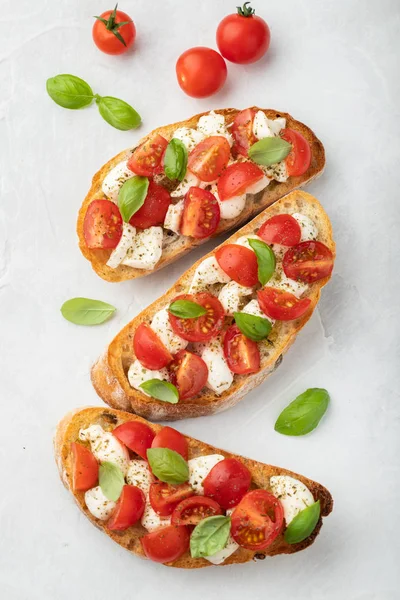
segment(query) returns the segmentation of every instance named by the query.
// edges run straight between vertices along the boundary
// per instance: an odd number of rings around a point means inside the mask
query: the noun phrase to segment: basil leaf
[[[310,505],[298,513],[289,524],[284,534],[285,541],[290,544],[296,544],[306,539],[314,530],[318,522],[320,515],[320,500]]]
[[[110,500],[117,501],[121,494],[123,486],[125,485],[124,476],[120,468],[115,464],[111,462],[101,462],[99,469],[99,484],[104,495]]]
[[[149,181],[148,178],[139,176],[134,176],[127,180],[120,188],[118,196],[118,204],[122,217],[125,222],[129,222],[132,216],[143,206],[147,193],[149,185]]]
[[[82,79],[73,75],[67,74],[60,74],[47,80],[46,85],[47,92],[54,102],[63,107],[69,109],[79,109],[91,104],[94,97],[91,87]]]
[[[187,168],[188,153],[186,147],[181,140],[172,137],[167,147],[164,158],[164,170],[167,177],[172,180],[178,179],[181,182],[185,176]]]
[[[139,386],[152,397],[162,401],[174,404],[178,403],[179,399],[179,394],[177,388],[172,384],[168,382],[155,378],[144,382]]]
[[[266,338],[270,333],[272,326],[271,322],[266,318],[261,317],[242,312],[233,313],[236,324],[243,335],[254,341],[260,341]]]
[[[258,266],[258,278],[262,286],[266,284],[272,276],[275,270],[276,265],[276,261],[274,253],[270,246],[263,241],[251,238],[248,238],[249,244],[256,254]]]
[[[112,126],[120,130],[124,130],[124,131],[136,128],[141,124],[141,116],[126,102],[117,98],[106,96],[102,97],[98,96],[96,99],[99,111],[104,120]]]
[[[275,431],[285,435],[294,436],[299,436],[307,434],[316,428],[327,409],[330,400],[328,392],[324,389],[316,388],[310,388],[300,395],[283,410],[279,416],[275,424]]]
[[[196,558],[210,556],[221,550],[226,546],[230,533],[231,521],[230,517],[221,515],[222,516],[214,516],[204,519],[196,526],[191,535],[190,542],[191,557]]]
[[[291,144],[279,137],[268,137],[260,140],[254,144],[249,148],[248,155],[253,162],[266,166],[270,166],[283,160],[290,152],[292,148]]]
[[[168,448],[149,448],[147,451],[147,458],[152,472],[159,480],[173,485],[177,485],[188,481],[189,477],[189,469],[188,464],[180,454]]]
[[[97,300],[78,297],[66,301],[61,308],[61,313],[66,320],[78,325],[85,325],[89,326],[101,324],[110,318],[115,311],[117,309],[110,304]]]
[[[187,300],[178,300],[170,304],[168,311],[172,314],[177,317],[184,319],[190,319],[199,317],[207,313],[207,310],[201,305],[195,302]]]

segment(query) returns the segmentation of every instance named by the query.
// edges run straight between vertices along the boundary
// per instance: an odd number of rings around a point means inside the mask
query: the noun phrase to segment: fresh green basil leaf
[[[149,181],[148,178],[139,176],[134,176],[127,180],[120,188],[118,196],[118,205],[122,217],[125,222],[129,222],[132,216],[143,206],[147,193],[149,185]]]
[[[274,253],[270,246],[263,241],[252,238],[248,238],[249,244],[256,254],[258,266],[258,278],[262,286],[266,284],[272,276],[275,270],[276,265],[276,261]]]
[[[249,148],[248,155],[253,162],[266,166],[270,166],[283,160],[290,152],[292,148],[291,144],[279,137],[267,137],[258,141]]]
[[[60,74],[47,80],[46,85],[47,92],[54,102],[63,107],[69,109],[79,109],[87,106],[92,103],[94,96],[92,89],[85,81],[78,77],[68,74]]]
[[[152,472],[159,480],[173,485],[177,485],[188,481],[189,477],[189,469],[187,461],[178,453],[168,448],[149,448],[147,451],[147,458]]]
[[[124,101],[117,98],[106,96],[102,97],[98,96],[96,99],[99,111],[105,121],[115,128],[125,131],[137,128],[141,122],[141,117],[129,104]]]
[[[169,312],[173,315],[180,318],[185,319],[190,319],[199,317],[206,314],[207,310],[201,305],[195,302],[187,300],[175,300],[169,307]]]
[[[195,558],[211,556],[225,547],[229,537],[231,524],[231,520],[229,516],[214,516],[204,519],[196,526],[191,535],[190,542],[191,557]]]
[[[178,403],[179,399],[179,394],[177,388],[172,384],[168,382],[164,381],[160,379],[154,378],[144,382],[139,386],[147,393],[154,398],[166,402],[173,404]]]
[[[325,389],[317,388],[310,388],[300,395],[283,410],[279,416],[275,424],[275,431],[285,435],[294,436],[299,436],[307,434],[316,428],[327,409],[330,398],[328,393]]]
[[[64,303],[61,308],[61,313],[66,320],[78,325],[85,325],[89,326],[101,324],[110,318],[115,311],[117,309],[110,304],[97,300],[79,297],[77,298],[72,298]]]
[[[260,341],[266,338],[270,333],[272,326],[271,322],[266,318],[261,317],[242,312],[233,313],[236,324],[243,335],[254,341]]]
[[[185,176],[187,168],[188,153],[186,147],[181,140],[172,137],[167,147],[164,158],[164,170],[167,177],[172,180],[178,179],[181,182]]]
[[[111,462],[101,462],[99,469],[99,484],[104,495],[110,500],[116,502],[121,495],[122,489],[125,484],[124,476],[120,468],[115,464]]]
[[[284,534],[284,538],[287,543],[294,544],[301,542],[311,535],[317,525],[320,515],[320,500],[310,505],[298,513],[289,524]]]

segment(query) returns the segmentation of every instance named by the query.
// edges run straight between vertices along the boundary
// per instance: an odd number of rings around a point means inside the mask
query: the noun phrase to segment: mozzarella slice
[[[123,225],[123,229],[121,238],[118,244],[111,254],[109,259],[106,264],[111,268],[117,268],[125,257],[127,253],[128,249],[133,247],[136,232],[136,228],[132,226],[128,223],[124,222]]]
[[[183,180],[179,184],[176,189],[171,192],[171,197],[177,198],[185,196],[191,187],[200,187],[200,179],[198,178],[192,173],[188,170]]]
[[[92,425],[85,429],[81,429],[79,433],[79,439],[83,441],[89,441],[90,443],[92,453],[99,462],[111,462],[119,466],[124,475],[126,474],[128,468],[129,458],[129,453],[126,447],[120,443],[118,439],[110,432],[104,431],[100,425]]]
[[[235,244],[237,244],[245,247],[253,251],[248,241],[250,239],[248,238],[257,240],[262,241],[261,238],[256,235],[248,235],[246,236],[242,236],[236,240]]]
[[[254,117],[253,126],[253,133],[257,139],[262,139],[268,137],[272,137],[275,135],[272,131],[269,126],[269,121],[264,112],[259,110]]]
[[[233,136],[229,133],[225,123],[225,119],[223,115],[217,114],[212,110],[208,115],[205,115],[200,118],[197,124],[197,129],[206,136],[220,136],[226,137],[231,147],[233,144]]]
[[[118,198],[119,191],[124,182],[136,175],[130,170],[127,165],[128,161],[126,160],[119,163],[108,173],[103,181],[102,186],[102,190],[105,195],[112,201],[116,203]]]
[[[270,479],[270,485],[273,495],[277,497],[283,506],[285,520],[287,526],[299,512],[308,506],[314,503],[314,498],[310,491],[301,481],[286,475],[279,476],[272,476]]]
[[[301,229],[301,242],[311,240],[315,240],[318,235],[318,229],[313,220],[307,216],[300,213],[295,213],[291,216],[298,222]]]
[[[152,507],[149,501],[149,499],[147,496],[146,501],[145,509],[141,519],[142,526],[150,532],[160,528],[165,527],[171,524],[171,517],[162,517],[157,514]]]
[[[100,485],[85,492],[85,503],[90,513],[96,518],[105,522],[111,515],[116,506],[115,502],[107,498],[102,491]]]
[[[277,288],[293,294],[297,297],[300,298],[304,292],[308,289],[308,285],[304,283],[296,281],[287,277],[284,272],[281,265],[277,265],[276,269],[271,279],[267,282],[267,286]]]
[[[266,175],[270,179],[274,179],[279,182],[284,182],[288,179],[288,175],[285,160],[282,161],[269,166],[260,166]]]
[[[127,376],[130,384],[133,388],[138,390],[144,394],[150,396],[139,386],[143,383],[151,379],[159,379],[167,381],[169,380],[168,370],[165,368],[158,370],[153,370],[147,369],[141,365],[141,363],[137,359],[130,365]]]
[[[201,262],[195,272],[189,291],[191,294],[206,290],[211,286],[217,283],[227,283],[230,281],[230,277],[221,269],[215,257],[216,256],[211,256]]]
[[[224,456],[217,454],[211,454],[190,459],[188,462],[189,472],[189,478],[188,482],[197,495],[204,495],[203,481],[214,466],[221,461],[224,460]]]
[[[186,348],[188,342],[176,334],[174,332],[170,324],[168,310],[165,308],[159,311],[155,314],[151,323],[151,327],[158,336],[166,348],[173,354],[177,353],[180,350]]]
[[[270,183],[270,179],[264,175],[261,179],[257,181],[246,189],[246,194],[256,194],[261,191],[265,189],[269,184]]]
[[[217,338],[209,342],[208,342],[201,354],[201,356],[208,368],[208,374],[207,387],[217,394],[221,394],[229,388],[233,381],[233,375],[228,366],[225,358],[221,342],[221,341]]]
[[[148,495],[150,486],[154,479],[152,474],[146,461],[144,460],[134,459],[129,462],[128,469],[126,476],[127,484],[138,487],[142,490],[145,495]]]
[[[233,197],[228,200],[221,201],[218,194],[217,185],[214,184],[211,188],[211,192],[216,198],[219,204],[220,212],[221,219],[231,219],[235,218],[241,214],[246,204],[246,194],[241,194],[243,195]]]
[[[181,221],[184,207],[184,201],[183,199],[174,204],[170,204],[167,211],[164,222],[164,228],[172,231],[177,234],[179,234]]]
[[[125,258],[123,259],[122,264],[139,269],[153,269],[160,259],[162,254],[163,228],[154,226],[149,228],[141,230],[138,230],[133,241],[133,246],[129,249]]]
[[[253,291],[253,288],[243,286],[234,281],[229,281],[221,290],[218,296],[218,298],[222,305],[227,315],[232,316],[236,312],[238,312],[241,303],[244,296],[252,295]]]
[[[273,119],[274,120],[268,119],[269,130],[270,129],[274,135],[278,135],[282,129],[286,128],[286,119],[282,117],[277,117],[279,118]]]
[[[172,137],[179,140],[183,142],[189,152],[199,143],[204,139],[205,135],[200,131],[186,127],[182,127],[177,129],[174,133]]]
[[[234,539],[233,539],[232,535],[229,535],[226,546],[221,550],[211,556],[203,557],[211,563],[215,565],[220,565],[231,555],[240,547]]]

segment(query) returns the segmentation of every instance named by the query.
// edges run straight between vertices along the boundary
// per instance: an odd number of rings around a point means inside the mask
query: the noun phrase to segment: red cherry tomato
[[[278,214],[265,221],[257,233],[260,238],[268,244],[278,244],[286,246],[292,246],[298,244],[301,238],[301,229],[299,223],[290,214]]]
[[[133,215],[129,221],[131,225],[141,229],[145,229],[154,226],[163,224],[169,206],[171,202],[171,198],[168,190],[150,180],[148,191],[144,203],[140,209]]]
[[[307,312],[312,301],[308,298],[299,299],[291,293],[272,287],[266,287],[257,292],[258,301],[263,312],[270,318],[282,321],[290,321],[301,317]]]
[[[218,194],[221,201],[227,200],[233,197],[244,194],[248,188],[258,181],[262,179],[264,175],[262,170],[257,166],[250,162],[242,162],[240,163],[235,163],[228,166],[219,178],[217,184]]]
[[[247,493],[234,510],[231,517],[231,530],[232,536],[239,545],[247,549],[257,551],[266,549],[277,537],[283,529],[284,515],[282,506],[278,499],[266,490],[257,489]]]
[[[169,563],[175,561],[189,549],[190,535],[188,528],[184,526],[172,526],[163,527],[144,536],[140,540],[146,557],[156,562],[163,563]]]
[[[176,73],[179,85],[184,92],[190,96],[200,98],[209,96],[217,92],[224,85],[227,75],[227,68],[224,60],[218,52],[206,47],[194,47],[184,52],[178,59],[176,66]]]
[[[209,136],[194,147],[188,158],[188,168],[193,173],[202,181],[210,183],[217,179],[228,164],[230,156],[230,147],[226,138],[222,136]]]
[[[249,287],[255,286],[258,282],[258,265],[255,253],[251,250],[238,244],[226,244],[216,250],[215,255],[218,263],[222,270],[234,280],[241,285]]]
[[[106,11],[96,18],[92,31],[92,37],[97,47],[103,52],[112,55],[117,55],[122,54],[128,50],[133,44],[136,36],[136,31],[134,23],[127,13],[117,10],[117,4],[113,11]]]
[[[186,438],[178,431],[168,426],[165,426],[158,432],[154,439],[152,443],[152,448],[167,448],[174,451],[178,453],[186,460],[188,460],[188,444]]]
[[[133,344],[135,356],[145,368],[153,370],[160,369],[167,366],[171,362],[173,357],[163,344],[155,332],[151,328],[148,324],[141,323],[134,334]]]
[[[257,342],[251,340],[241,333],[237,325],[231,325],[225,333],[223,345],[224,349],[224,354],[228,364],[229,369],[236,374],[246,374],[258,372],[260,369],[260,355]]]
[[[289,129],[284,129],[281,133],[282,138],[292,144],[292,149],[288,156],[285,159],[287,170],[289,176],[299,176],[305,173],[311,165],[311,149],[307,140],[297,131]]]
[[[247,467],[236,459],[232,458],[228,458],[221,461],[214,466],[203,481],[204,493],[205,495],[214,499],[222,508],[226,510],[238,504],[239,502],[249,489],[251,482],[251,474]]]
[[[111,433],[128,448],[137,454],[143,459],[147,460],[147,449],[151,447],[152,442],[155,436],[155,434],[150,427],[145,424],[138,421],[129,421],[116,427]]]
[[[171,522],[174,525],[197,525],[202,520],[209,517],[224,514],[218,503],[212,499],[204,496],[191,496],[178,504],[172,513]]]
[[[218,336],[222,329],[224,318],[224,309],[218,298],[207,292],[202,292],[194,295],[189,294],[181,295],[175,298],[175,300],[188,300],[201,305],[207,310],[206,314],[197,318],[183,319],[175,316],[169,313],[169,318],[171,326],[175,333],[184,339],[191,342],[206,342]]]
[[[163,137],[157,133],[153,133],[139,146],[135,149],[127,164],[128,168],[136,174],[142,176],[151,177],[162,172],[163,168],[162,162],[163,156],[168,145],[168,141]]]
[[[217,29],[217,45],[222,55],[229,61],[240,64],[249,64],[257,61],[267,52],[270,42],[270,31],[266,22],[261,18],[255,15],[255,11],[250,7],[245,6],[250,2],[245,2],[243,8],[237,7],[237,13],[229,15],[222,20]]]
[[[113,513],[107,523],[108,529],[122,531],[132,526],[142,517],[145,507],[146,500],[143,491],[138,487],[130,485],[124,485],[119,499]]]
[[[178,389],[180,402],[197,396],[206,384],[208,377],[208,369],[206,364],[201,357],[193,353],[183,349],[174,356],[174,360],[169,366],[171,377],[171,381]]]
[[[71,442],[72,460],[72,485],[73,491],[86,491],[97,485],[98,480],[99,466],[97,461],[91,451],[80,443]]]
[[[172,485],[158,481],[150,485],[149,497],[150,503],[155,512],[161,516],[167,516],[171,515],[177,505],[184,499],[194,495],[194,491],[188,483],[184,483],[180,485]]]
[[[85,241],[88,248],[95,249],[112,249],[116,247],[121,238],[123,226],[122,218],[118,208],[114,203],[108,200],[101,199],[92,201],[89,205],[84,218],[83,229]]]
[[[283,259],[283,268],[285,273],[289,278],[306,283],[312,283],[329,276],[333,269],[333,255],[330,249],[322,243],[317,241],[306,241],[298,244],[287,251]]]
[[[232,151],[235,154],[239,154],[247,157],[249,147],[258,141],[253,132],[253,123],[256,112],[254,109],[248,108],[238,113],[234,120],[231,131],[235,142]]]
[[[191,187],[187,193],[184,200],[184,208],[180,228],[181,234],[198,239],[203,239],[209,237],[217,230],[220,220],[220,210],[218,202],[214,195],[209,191],[196,187]]]

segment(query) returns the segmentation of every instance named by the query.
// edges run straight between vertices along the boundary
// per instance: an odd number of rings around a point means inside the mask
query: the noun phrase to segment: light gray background
[[[253,3],[272,28],[272,45],[265,60],[249,67],[230,65],[227,86],[215,97],[197,101],[182,94],[175,80],[174,65],[179,53],[194,45],[215,46],[215,29],[220,19],[234,9],[233,1],[125,1],[120,4],[135,20],[138,34],[134,52],[124,57],[109,57],[99,52],[91,41],[92,16],[113,5],[103,1],[3,0],[0,4],[0,236],[1,394],[0,595],[7,600],[173,598],[244,598],[362,600],[399,598],[399,320],[399,84],[398,73],[400,14],[399,1],[299,0]],[[338,254],[334,274],[313,317],[272,378],[232,410],[216,416],[178,423],[182,431],[224,448],[297,471],[324,483],[335,497],[335,508],[314,545],[303,553],[248,565],[185,572],[169,569],[131,557],[87,522],[59,482],[52,455],[52,435],[57,421],[74,406],[101,404],[89,382],[89,366],[121,327],[161,293],[200,255],[213,247],[213,242],[172,266],[144,280],[111,285],[98,278],[78,250],[75,232],[76,213],[89,187],[92,175],[111,157],[155,127],[180,120],[205,109],[233,106],[241,109],[253,104],[287,111],[311,126],[326,146],[327,166],[324,175],[307,189],[322,201],[333,222]],[[98,93],[118,96],[133,104],[144,118],[140,131],[118,132],[102,121],[95,108],[70,112],[55,105],[45,93],[45,79],[62,72],[77,74],[87,80]],[[319,429],[305,438],[287,438],[274,432],[273,425],[281,409],[307,387],[327,387],[333,401]],[[58,309],[65,300],[76,295],[112,302],[119,310],[113,320],[97,328],[81,328],[64,321]]]

